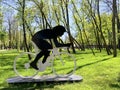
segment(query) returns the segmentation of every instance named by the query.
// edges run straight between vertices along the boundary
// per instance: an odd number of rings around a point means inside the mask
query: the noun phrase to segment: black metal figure
[[[33,35],[32,40],[40,50],[40,51],[35,58],[34,61],[33,60],[30,64],[30,66],[38,70],[37,65],[36,65],[39,59],[43,56],[44,56],[43,60],[42,61],[43,65],[45,63],[48,56],[49,56],[50,52],[48,49],[52,49],[54,45],[55,45],[55,47],[70,47],[71,43],[63,44],[58,42],[57,38],[63,35],[66,31],[64,27],[60,25],[59,25],[57,26],[56,26],[51,29],[45,29],[37,32]],[[51,41],[52,43],[48,42]],[[51,44],[55,44],[53,45]]]

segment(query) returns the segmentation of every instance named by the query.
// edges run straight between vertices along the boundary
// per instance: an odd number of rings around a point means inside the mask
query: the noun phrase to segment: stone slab
[[[48,75],[44,75],[46,76],[36,76],[32,78],[22,78],[18,76],[9,78],[7,80],[8,83],[11,84],[25,83],[36,83],[49,82],[47,83],[52,82],[78,82],[82,80],[83,79],[82,76],[74,75],[72,75],[68,77],[58,77],[54,76],[50,75],[52,76]]]

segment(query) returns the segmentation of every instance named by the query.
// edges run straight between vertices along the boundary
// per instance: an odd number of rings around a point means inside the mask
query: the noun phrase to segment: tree
[[[100,21],[99,26],[96,18],[96,14],[95,16],[96,12],[95,14],[95,9],[96,8],[92,9],[92,0],[91,2],[88,0],[87,1],[88,4],[90,8],[89,12],[90,10],[90,14],[92,18],[92,20],[93,20],[97,30],[99,32],[98,35],[100,32],[100,35],[103,41],[105,47],[108,55],[112,54],[111,53],[110,49],[107,44],[106,41],[106,40],[103,34],[101,26],[101,20],[100,15],[99,11],[100,13],[99,8],[99,0],[97,2],[97,11],[99,19],[99,23]]]
[[[116,10],[116,0],[113,0],[113,10],[112,23],[112,27],[113,39],[113,56],[116,57],[117,56],[117,52],[116,41],[116,35],[115,26],[115,22]]]
[[[63,1],[61,0],[61,4],[60,5],[61,5],[61,10],[62,10],[63,18],[64,19],[64,23],[67,29],[67,32],[68,32],[69,40],[72,45],[72,50],[73,50],[73,53],[76,53],[73,43],[74,39],[71,34],[71,36],[70,25],[69,25],[69,10],[68,10],[68,3],[69,3],[69,0],[63,0]],[[64,9],[64,8],[66,8]],[[65,6],[65,7],[64,7]]]

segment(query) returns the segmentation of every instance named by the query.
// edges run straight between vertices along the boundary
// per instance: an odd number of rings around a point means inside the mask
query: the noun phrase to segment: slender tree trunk
[[[116,42],[116,38],[115,25],[115,18],[116,14],[115,10],[116,4],[116,0],[113,0],[113,10],[112,23],[112,27],[113,39],[113,57],[116,57],[117,55],[117,51]]]
[[[99,6],[99,0],[95,1],[97,2],[97,12],[99,20],[99,30],[102,31],[102,25],[100,13]],[[97,30],[97,32],[98,43],[100,46],[99,47],[101,53],[101,47],[99,35]],[[106,42],[105,40],[104,42],[106,47],[107,47]],[[102,37],[104,37],[102,34],[101,32]]]
[[[59,25],[60,24],[60,20],[58,16],[57,10],[55,8],[54,12],[56,17],[57,24]],[[52,3],[54,7],[55,5],[54,0],[52,0]]]
[[[71,36],[70,28],[69,23],[69,17],[68,8],[68,4],[69,0],[66,0],[65,7],[66,5],[66,13],[67,23],[66,24],[68,32],[70,42],[72,45],[73,54],[74,53],[76,53],[73,43]]]
[[[81,50],[85,51],[83,50],[85,50],[83,37],[81,28],[80,27],[78,23],[80,23],[76,20],[78,19],[74,16],[76,15],[73,15],[76,25],[77,26],[80,33],[81,43],[82,41]],[[74,2],[72,0],[72,3],[74,7],[75,11],[79,17],[80,17],[79,13],[76,7]],[[80,46],[80,45],[79,44],[79,46]]]
[[[43,1],[41,0],[40,4],[38,1],[34,0],[33,1],[37,6],[40,11],[40,12],[42,16],[43,26],[43,28],[47,28],[47,25],[50,29],[52,27],[49,23],[47,19],[45,13],[44,15],[43,9],[44,5],[43,7]],[[44,21],[45,21],[45,22],[44,23]],[[45,24],[46,24],[46,25],[45,26]]]
[[[96,26],[97,30],[99,30],[99,31],[101,35],[102,40],[103,38],[104,45],[106,49],[108,55],[112,54],[111,53],[111,52],[108,46],[107,45],[106,41],[101,28],[100,29],[98,25],[95,17],[96,17],[95,14],[96,13],[92,11],[92,6],[89,0],[87,0],[88,3],[90,7],[90,13],[94,22]],[[97,12],[98,10],[98,15],[99,13],[99,7],[96,8],[98,8]],[[99,3],[98,2],[98,4],[99,4]]]
[[[94,33],[96,41],[95,46],[96,44],[96,49],[97,47],[100,51],[101,53],[101,47],[100,36],[98,31],[97,28],[96,29],[93,21],[92,20],[92,24],[94,28]]]
[[[63,6],[63,4],[62,0],[61,1],[61,5],[60,3],[61,8],[64,21],[63,23],[66,25],[67,21],[66,20],[65,14]]]
[[[29,52],[29,48],[27,44],[26,32],[25,27],[25,19],[24,15],[25,7],[25,0],[23,0],[22,9],[22,20],[23,24],[22,22],[23,27],[23,31],[24,41],[25,46],[27,50],[27,52]],[[29,59],[31,59],[30,55],[28,55]]]
[[[117,32],[120,33],[120,22],[118,12],[119,14],[119,0],[118,1],[118,8],[116,3],[115,8],[115,10],[116,16],[115,16],[117,20]],[[116,38],[118,39],[118,48],[120,51],[120,38]]]
[[[28,30],[29,30],[30,35],[33,36],[33,34],[31,30],[29,25],[28,24],[26,20],[25,21],[25,25],[26,25]]]
[[[12,39],[11,32],[11,23],[10,19],[8,19],[8,23],[9,27],[8,32],[9,30],[9,48],[13,47],[12,46],[12,41],[11,37]]]
[[[74,14],[74,17],[76,25],[77,26],[79,31],[82,44],[81,46],[81,50],[85,51],[83,50],[85,50],[83,37],[81,28],[80,27],[76,18]],[[80,45],[79,44],[79,46],[80,46]]]
[[[82,24],[83,28],[83,31],[88,44],[89,46],[90,44],[89,40],[85,31],[84,22],[84,20]],[[93,54],[94,56],[95,54],[91,46],[90,47],[91,50]]]

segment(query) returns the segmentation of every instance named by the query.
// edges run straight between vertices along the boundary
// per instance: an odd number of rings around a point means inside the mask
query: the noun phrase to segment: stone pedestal
[[[36,76],[32,78],[23,78],[16,76],[17,77],[12,77],[8,79],[7,78],[7,82],[10,84],[14,84],[25,83],[38,83],[47,82],[45,83],[54,82],[78,82],[82,80],[83,78],[80,76],[76,75],[72,75],[68,77],[58,77],[54,76],[50,75],[52,76],[48,75],[44,75],[46,76]]]

